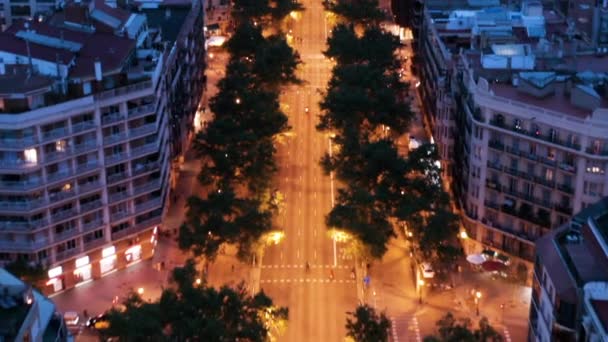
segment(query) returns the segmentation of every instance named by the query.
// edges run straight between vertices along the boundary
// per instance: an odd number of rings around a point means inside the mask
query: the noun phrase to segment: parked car
[[[426,262],[422,262],[420,265],[420,269],[423,277],[425,279],[430,279],[434,278],[435,273],[430,263]]]
[[[63,317],[64,317],[65,324],[69,327],[77,326],[79,322],[80,318],[78,313],[74,311],[68,311],[66,312],[65,312]]]

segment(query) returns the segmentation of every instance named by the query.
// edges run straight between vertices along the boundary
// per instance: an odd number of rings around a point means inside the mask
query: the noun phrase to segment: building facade
[[[608,198],[605,198],[574,216],[572,220],[538,240],[537,244],[529,321],[529,329],[528,340],[541,342],[558,341],[603,342],[608,340]]]
[[[45,22],[15,23],[0,36],[0,163],[0,261],[9,262],[19,259],[41,264],[48,268],[47,292],[58,292],[127,266],[152,255],[167,200],[170,158],[166,86],[164,82],[164,67],[167,51],[148,30],[145,16],[110,7],[99,1],[71,4]]]
[[[534,256],[534,240],[568,221],[573,214],[608,194],[606,169],[608,165],[608,93],[605,86],[607,56],[598,53],[592,42],[559,34],[569,29],[569,19],[547,10],[537,1],[523,1],[519,7],[511,8],[501,7],[440,10],[425,9],[425,19],[417,51],[425,63],[421,67],[419,92],[431,123],[442,161],[444,175],[458,203],[464,228],[471,239],[465,246],[469,254],[484,249],[494,249],[512,256],[514,268],[526,268],[530,277]]]
[[[61,314],[56,311],[55,304],[30,286],[0,267],[0,318],[0,341],[25,341],[40,342],[44,341],[69,342],[74,340],[68,330]]]

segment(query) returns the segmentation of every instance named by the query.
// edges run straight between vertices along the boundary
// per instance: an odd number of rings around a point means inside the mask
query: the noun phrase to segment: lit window
[[[66,149],[66,145],[67,145],[65,140],[60,140],[58,141],[57,141],[55,145],[56,145],[56,151],[60,152],[64,152]]]
[[[37,153],[36,149],[27,149],[24,151],[24,155],[26,162],[33,163],[37,163]]]

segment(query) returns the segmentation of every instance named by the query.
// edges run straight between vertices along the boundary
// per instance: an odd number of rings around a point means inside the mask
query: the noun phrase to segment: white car
[[[424,279],[430,279],[434,278],[434,271],[430,263],[426,262],[424,262],[420,264],[420,266],[421,272]]]

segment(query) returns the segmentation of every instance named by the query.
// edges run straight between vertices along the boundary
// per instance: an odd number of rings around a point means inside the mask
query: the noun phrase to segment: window
[[[76,241],[77,240],[73,239],[66,242],[66,248],[67,250],[76,248]]]
[[[604,168],[604,164],[599,161],[593,160],[587,160],[586,167],[586,171],[587,173],[600,174],[604,174],[605,172]]]

